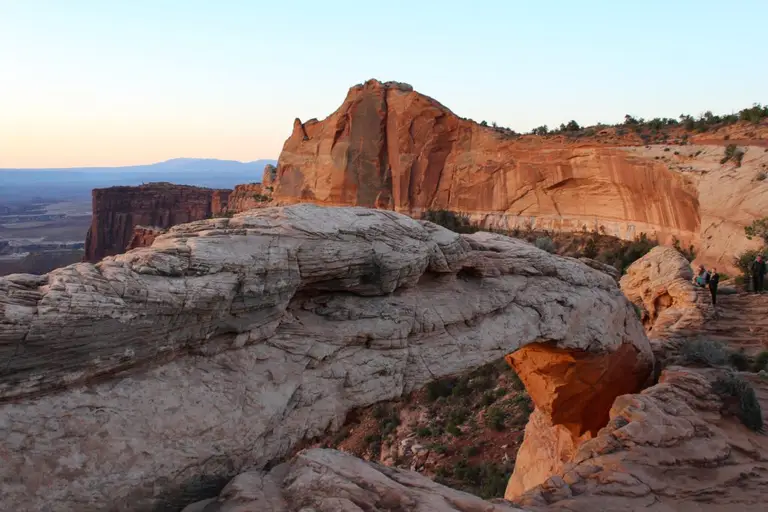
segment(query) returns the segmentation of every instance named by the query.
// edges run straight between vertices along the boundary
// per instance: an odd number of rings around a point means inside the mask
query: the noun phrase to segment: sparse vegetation
[[[759,353],[755,358],[753,366],[753,371],[756,372],[764,371],[768,370],[768,350],[764,350]]]
[[[687,249],[682,247],[680,240],[676,237],[673,237],[673,248],[681,254],[690,262],[694,260],[696,256],[696,252],[694,246],[691,244]]]
[[[505,423],[507,416],[506,412],[501,409],[496,407],[491,407],[493,408],[488,409],[485,416],[485,422],[486,426],[495,430],[499,431],[503,431],[505,427]]]
[[[461,233],[472,233],[478,231],[478,228],[472,225],[468,216],[447,210],[430,210],[424,213],[423,219],[434,223],[456,232]]]
[[[744,150],[738,147],[734,144],[730,144],[726,146],[723,157],[720,161],[721,164],[725,164],[729,161],[733,161],[736,167],[741,167],[742,162],[744,155]]]
[[[729,358],[730,352],[722,343],[707,339],[695,340],[688,341],[681,346],[680,355],[683,364],[694,366],[703,366],[716,367],[725,365]]]
[[[255,201],[260,202],[268,202],[272,199],[271,198],[270,196],[257,193],[254,193],[252,197]]]
[[[745,227],[745,234],[748,239],[751,240],[756,237],[762,239],[764,244],[768,245],[768,217],[763,217],[765,218],[758,219],[752,222],[749,226]]]
[[[547,252],[551,253],[555,253],[556,249],[555,245],[553,241],[550,237],[540,237],[535,240],[534,245],[538,248]]]
[[[722,377],[720,377],[712,384],[713,391],[723,398],[726,403],[726,407],[733,407],[737,415],[745,426],[754,431],[762,431],[763,427],[763,421],[761,408],[753,388],[745,379],[733,373],[730,373]]]
[[[586,133],[594,134],[606,127],[611,126],[615,127],[615,135],[621,137],[626,135],[629,129],[639,135],[646,144],[652,141],[664,142],[669,138],[668,129],[680,126],[687,132],[693,132],[702,133],[715,130],[742,121],[758,124],[768,117],[768,105],[755,104],[751,107],[743,109],[737,113],[725,115],[717,115],[709,110],[697,117],[682,113],[677,119],[669,118],[655,118],[648,120],[641,118],[637,118],[629,114],[625,115],[623,123],[611,125],[605,125],[601,123],[587,127],[580,126],[576,121],[561,124],[558,129],[541,131],[541,126],[530,131],[533,135],[561,134],[590,136]],[[678,141],[680,145],[687,145],[690,137],[685,132]],[[723,138],[728,139],[728,134]]]
[[[765,172],[761,171],[759,172],[758,172],[755,179],[758,181],[763,181],[765,180],[767,176]]]

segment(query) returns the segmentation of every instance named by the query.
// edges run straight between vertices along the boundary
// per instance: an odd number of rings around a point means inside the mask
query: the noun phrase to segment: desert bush
[[[766,173],[761,171],[757,173],[756,178],[757,181],[763,181],[765,180],[767,176]]]
[[[451,410],[448,415],[448,421],[455,425],[460,425],[464,423],[471,414],[467,408],[463,407],[458,407]]]
[[[594,238],[587,239],[587,241],[583,250],[583,254],[585,257],[593,259],[597,256],[598,252],[597,244]]]
[[[731,351],[729,355],[728,360],[729,364],[737,370],[740,371],[745,371],[749,370],[752,365],[750,358],[746,354],[742,348],[741,350],[737,351]]]
[[[690,245],[687,249],[683,248],[680,241],[677,237],[673,237],[673,248],[681,254],[690,262],[694,260],[696,256],[696,252],[694,246]]]
[[[714,382],[712,387],[714,392],[726,400],[733,399],[737,400],[738,415],[743,424],[754,431],[761,431],[763,428],[763,421],[761,408],[753,388],[747,381],[735,374],[730,373],[725,376],[720,377]]]
[[[751,122],[756,124],[760,122],[763,118],[768,117],[768,104],[764,107],[759,104],[755,104],[750,108],[744,109],[739,112],[739,120]]]
[[[446,397],[451,395],[456,379],[441,379],[428,383],[426,387],[427,391],[427,397],[429,401],[433,402],[442,397]]]
[[[416,435],[419,437],[431,437],[432,435],[432,430],[428,427],[419,427],[416,431]]]
[[[768,244],[768,217],[763,217],[765,218],[758,219],[752,222],[749,226],[745,227],[745,234],[747,238],[751,240],[756,237],[762,239],[764,244]]]
[[[548,129],[547,125],[543,125],[533,129],[532,132],[535,135],[545,135],[549,133],[549,129]]]
[[[478,231],[478,227],[473,227],[468,216],[459,214],[455,212],[447,210],[430,210],[424,213],[423,219],[432,222],[455,232],[462,233],[472,233]]]
[[[574,120],[570,120],[565,126],[564,131],[574,132],[577,131],[581,130],[581,129],[580,125]]]
[[[759,250],[747,250],[735,257],[733,261],[735,266],[739,269],[742,275],[737,277],[737,279],[742,278],[742,281],[751,275],[751,265],[758,255],[762,255],[764,258],[768,255],[768,251],[765,247]]]
[[[482,397],[480,403],[481,407],[487,407],[494,403],[498,398],[497,392],[491,390],[485,392]]]
[[[546,251],[550,253],[555,253],[556,249],[554,242],[550,237],[538,237],[533,244],[540,249]]]
[[[261,194],[257,193],[253,194],[253,199],[258,202],[269,202],[271,198],[269,196]]]
[[[493,429],[497,431],[503,431],[505,427],[505,421],[507,416],[506,412],[501,409],[497,407],[493,407],[488,410],[485,415],[484,420],[486,426]]]
[[[450,423],[446,426],[445,431],[455,437],[459,437],[462,433],[458,426],[452,423]]]
[[[724,365],[728,360],[730,355],[728,350],[723,344],[713,340],[703,339],[705,340],[692,340],[685,343],[681,346],[680,355],[683,364],[696,365],[701,365],[714,367]]]
[[[483,463],[481,466],[481,471],[479,496],[484,499],[489,499],[503,497],[506,489],[507,483],[511,475],[511,469],[492,463]]]
[[[761,351],[755,358],[753,366],[753,372],[759,372],[763,370],[768,370],[768,351]]]
[[[721,165],[726,163],[733,158],[737,151],[737,146],[734,144],[730,144],[725,147],[723,158],[720,161]]]

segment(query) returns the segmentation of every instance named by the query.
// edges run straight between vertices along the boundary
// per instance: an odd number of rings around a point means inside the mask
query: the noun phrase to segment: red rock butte
[[[275,204],[310,202],[327,205],[354,205],[391,209],[419,218],[425,210],[449,210],[465,214],[482,227],[508,229],[517,227],[566,231],[598,231],[624,239],[633,239],[643,232],[667,244],[677,238],[683,245],[696,244],[702,261],[730,267],[733,254],[752,246],[743,236],[743,226],[755,218],[757,207],[768,206],[768,194],[755,189],[753,168],[768,162],[762,147],[766,141],[747,131],[752,138],[741,142],[755,145],[754,162],[750,161],[740,177],[724,177],[715,167],[731,172],[731,166],[716,163],[722,155],[724,135],[701,134],[685,140],[685,155],[670,152],[669,145],[648,146],[635,134],[627,135],[611,127],[587,137],[547,136],[518,136],[509,130],[482,125],[459,117],[437,101],[419,93],[407,84],[371,80],[350,89],[341,107],[324,120],[295,121],[292,134],[284,144],[273,184]],[[711,148],[693,155],[698,137]]]

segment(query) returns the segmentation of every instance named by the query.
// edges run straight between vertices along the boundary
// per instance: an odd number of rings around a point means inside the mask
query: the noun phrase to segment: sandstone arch
[[[210,219],[174,227],[155,238],[151,245],[94,264],[75,264],[43,276],[13,275],[0,279],[0,433],[6,461],[0,468],[1,492],[10,508],[61,511],[84,506],[142,511],[203,497],[190,495],[190,481],[225,481],[249,466],[258,468],[287,454],[296,442],[340,425],[348,410],[397,397],[436,378],[468,370],[513,352],[540,410],[573,432],[593,432],[597,421],[574,405],[574,385],[590,398],[586,405],[600,405],[624,390],[626,375],[647,376],[652,364],[651,348],[633,309],[611,277],[576,260],[554,256],[522,241],[488,233],[461,235],[390,211],[300,205],[249,211],[229,219]],[[567,357],[576,371],[557,372],[562,365],[545,365],[554,353]],[[540,376],[543,390],[554,389],[553,399],[535,387]]]

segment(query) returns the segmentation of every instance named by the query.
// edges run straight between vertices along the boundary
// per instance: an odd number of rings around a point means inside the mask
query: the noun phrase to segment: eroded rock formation
[[[638,307],[644,326],[651,337],[668,336],[672,334],[681,335],[699,330],[714,312],[709,291],[692,285],[693,273],[690,263],[677,251],[668,247],[655,247],[647,254],[630,265],[620,282],[621,290]]]
[[[301,453],[289,463],[278,466],[268,473],[256,471],[241,474],[231,481],[218,497],[188,506],[182,512],[222,512],[226,511],[295,512],[311,510],[321,512],[349,512],[389,510],[416,512],[522,512],[522,510],[503,503],[492,504],[472,495],[443,486],[417,473],[405,471],[367,462],[335,450],[313,449]]]
[[[610,276],[574,260],[556,257],[519,240],[488,233],[462,235],[388,211],[301,205],[288,208],[269,208],[177,226],[156,238],[151,246],[91,263],[74,264],[43,276],[17,275],[0,279],[0,398],[0,435],[5,456],[0,475],[4,504],[15,510],[150,510],[190,503],[212,492],[208,489],[248,468],[257,468],[286,455],[297,441],[340,426],[348,410],[397,397],[434,379],[476,367],[531,344],[544,345],[591,365],[602,354],[607,371],[579,390],[601,403],[614,377],[613,364],[633,353],[627,374],[651,370],[651,349],[632,307]],[[570,428],[579,421],[589,430],[595,426],[570,408],[561,418],[559,400],[542,401],[542,410]],[[615,390],[622,393],[626,376],[621,376]],[[533,361],[531,367],[539,371],[546,366]],[[569,374],[554,379],[558,386]]]
[[[564,510],[579,512],[605,511],[610,512],[645,510],[664,512],[691,510],[712,512],[736,510],[748,512],[764,510],[768,494],[768,446],[763,435],[750,431],[728,412],[722,398],[713,391],[714,372],[672,367],[662,373],[659,383],[641,393],[619,397],[610,411],[611,420],[594,439],[584,442],[561,468],[543,483],[521,496],[509,492],[506,497],[522,508],[535,511]],[[768,384],[759,378],[746,376],[756,388],[764,411],[768,411]]]
[[[96,262],[109,255],[119,254],[125,251],[133,235],[134,228],[138,225],[155,227],[164,229],[179,224],[208,218],[221,212],[215,208],[226,207],[226,196],[229,192],[190,186],[165,183],[152,183],[135,187],[121,186],[92,190],[92,222],[86,237],[84,261]]]

